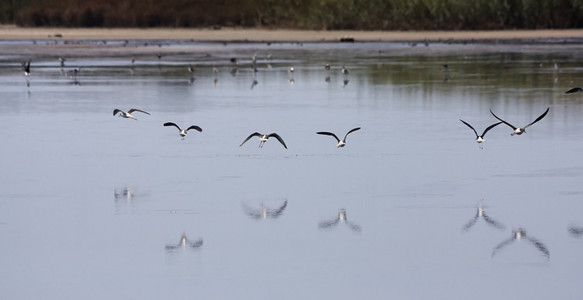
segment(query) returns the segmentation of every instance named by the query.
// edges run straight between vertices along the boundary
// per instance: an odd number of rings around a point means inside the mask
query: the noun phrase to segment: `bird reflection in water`
[[[337,218],[333,219],[334,220],[323,221],[319,223],[319,228],[322,229],[330,229],[337,226],[339,224],[345,224],[347,227],[353,231],[357,232],[361,232],[361,226],[355,224],[347,220],[346,211],[345,209],[339,209]]]
[[[568,230],[571,235],[575,237],[583,237],[583,227],[577,227],[573,226],[568,229]]]
[[[532,237],[527,236],[526,232],[523,228],[519,228],[512,231],[512,236],[509,238],[503,241],[494,248],[492,252],[492,257],[498,253],[501,249],[512,243],[516,241],[520,241],[525,240],[531,243],[548,259],[550,258],[550,252],[543,243]]]
[[[482,218],[489,225],[498,229],[504,229],[505,227],[504,225],[488,216],[485,212],[485,207],[482,202],[480,202],[477,209],[475,216],[466,224],[463,227],[463,231],[467,231],[474,226],[479,218]]]
[[[271,218],[269,219],[275,219],[281,216],[283,212],[287,206],[287,200],[285,200],[283,204],[277,208],[273,209],[261,203],[261,206],[258,208],[253,208],[243,203],[242,204],[243,209],[244,213],[253,219],[258,220]]]
[[[183,233],[179,242],[180,243],[174,244],[166,244],[165,249],[170,251],[180,249],[194,248],[198,248],[202,246],[203,244],[203,240],[199,239],[195,241],[190,241],[187,237],[185,233]]]

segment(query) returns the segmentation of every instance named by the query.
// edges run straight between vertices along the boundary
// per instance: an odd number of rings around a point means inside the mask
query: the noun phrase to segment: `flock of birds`
[[[480,135],[473,126],[461,119],[459,120],[474,132],[476,141],[481,149],[487,132],[503,123],[512,129],[511,136],[524,134],[527,128],[542,120],[549,113],[550,107],[533,121],[522,127],[518,127],[499,117],[491,109],[490,112],[497,122],[485,128]],[[539,250],[545,257],[550,258],[550,253],[548,249],[543,243],[527,234],[524,228],[513,229],[510,237],[497,245],[492,252],[492,257],[502,249],[516,241],[525,240],[529,242]],[[279,208],[272,209],[262,204],[259,209],[254,209],[245,205],[243,206],[245,213],[254,219],[276,218],[281,216],[287,205],[287,199]],[[318,223],[321,229],[328,229],[342,223],[355,232],[361,232],[360,226],[348,221],[345,209],[340,209],[336,218]],[[467,231],[481,218],[488,224],[499,229],[504,229],[505,226],[486,215],[484,207],[480,202],[475,216],[462,229]],[[259,148],[262,148],[269,138],[273,137],[287,150],[287,145],[281,136],[276,133],[263,134],[258,132],[254,132],[245,138],[239,146],[243,146],[246,142],[255,137],[259,138]],[[203,245],[202,238],[191,242],[183,232],[179,243],[166,245],[166,250],[171,250],[188,247],[197,248]],[[348,131],[342,139],[332,132],[320,131],[316,134],[331,136],[336,140],[338,148],[345,147],[347,136],[352,133],[361,129],[361,126]],[[163,126],[177,128],[183,141],[191,129],[202,133],[202,128],[197,125],[192,125],[184,129],[172,122],[165,122]],[[137,120],[133,113],[137,112],[149,115],[151,114],[141,109],[132,108],[126,112],[115,108],[112,115]],[[27,85],[30,85],[29,81],[31,60],[22,61],[22,69],[27,79]],[[583,228],[571,227],[568,232],[577,236],[583,235]],[[290,83],[294,84],[293,74],[295,69],[291,66],[288,71]],[[583,88],[577,87],[565,92],[569,94],[583,92]],[[75,68],[70,72],[77,83],[76,76],[81,68]],[[256,60],[255,54],[252,59],[252,70],[257,73]],[[192,65],[188,65],[188,73],[194,74],[195,70]],[[341,70],[342,74],[346,75],[350,72],[343,66]],[[60,64],[62,68],[66,59],[59,57]],[[231,62],[238,65],[238,58],[231,58]],[[331,70],[330,64],[325,64],[324,69]],[[213,67],[213,74],[219,73],[217,69]],[[252,89],[257,83],[255,78],[251,87]],[[159,52],[157,56],[159,60],[163,57]],[[230,73],[237,73],[236,67]],[[344,86],[349,82],[345,77]],[[450,66],[443,65],[446,70]],[[135,61],[132,57],[132,66]],[[328,76],[325,81],[330,81]],[[194,81],[194,75],[190,81]]]
[[[249,140],[254,137],[258,137],[260,141],[259,148],[263,148],[264,143],[267,142],[270,137],[273,137],[279,141],[283,147],[287,149],[287,145],[285,143],[283,139],[280,135],[276,133],[264,134],[258,132],[254,132],[244,139],[240,146],[242,146]],[[143,110],[132,108],[126,112],[122,110],[118,109],[113,109],[113,116],[119,115],[119,117],[132,119],[136,120],[138,119],[131,114],[137,112],[143,113],[149,115],[151,114]],[[167,122],[162,125],[165,126],[171,126],[175,127],[179,130],[179,134],[182,140],[184,140],[189,130],[193,129],[199,132],[202,132],[202,128],[197,125],[192,125],[185,129],[172,122]],[[354,128],[347,132],[343,139],[339,139],[334,133],[330,132],[317,132],[317,134],[322,135],[326,135],[334,137],[336,139],[338,148],[345,147],[347,135],[362,128],[358,127]]]

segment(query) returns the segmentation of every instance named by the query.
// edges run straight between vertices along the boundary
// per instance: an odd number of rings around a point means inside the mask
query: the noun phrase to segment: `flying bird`
[[[478,134],[474,128],[471,125],[464,121],[460,119],[460,121],[466,125],[473,130],[476,136],[476,142],[480,144],[484,141],[484,137],[485,135],[489,130],[502,123],[503,122],[500,122],[493,124],[486,128],[482,134],[483,135],[478,135]]]
[[[345,224],[350,229],[356,232],[360,232],[361,230],[361,226],[355,224],[347,220],[346,211],[345,209],[341,209],[338,211],[338,215],[336,219],[331,220],[327,221],[323,221],[319,223],[319,228],[324,229],[328,229],[336,226],[341,223]]]
[[[550,106],[544,113],[537,118],[531,123],[527,125],[522,128],[518,128],[507,122],[503,120],[497,116],[490,110],[491,113],[494,117],[510,127],[514,130],[511,134],[511,136],[516,135],[520,135],[525,132],[525,129],[539,121],[546,116],[550,108]]]
[[[565,92],[566,93],[570,93],[583,92],[583,88],[578,87],[574,87],[576,88],[573,88]]]
[[[510,244],[516,241],[526,240],[533,244],[539,251],[543,253],[545,257],[550,258],[550,253],[546,246],[536,239],[526,235],[526,231],[522,228],[519,228],[512,231],[512,236],[509,238],[503,241],[494,248],[492,253],[492,257],[501,249]]]
[[[256,136],[260,138],[260,141],[259,148],[262,148],[264,144],[270,137],[275,137],[287,150],[287,146],[283,140],[277,133],[263,134],[256,132],[254,132],[254,133],[248,136],[240,145],[240,147],[251,138]]]
[[[186,235],[186,234],[183,233],[180,240],[178,244],[170,244],[165,246],[166,250],[184,249],[188,247],[193,248],[197,248],[203,245],[203,240],[199,239],[193,242],[188,239]]]
[[[486,215],[484,207],[482,203],[480,203],[477,209],[476,215],[465,225],[464,224],[463,230],[466,231],[470,229],[477,221],[480,217],[483,218],[486,223],[496,228],[500,229],[504,229],[505,227],[504,225],[498,222]]]
[[[114,116],[119,113],[119,116],[125,118],[130,118],[136,120],[138,120],[131,114],[134,112],[139,112],[150,115],[151,114],[145,111],[133,108],[126,112],[125,112],[119,109],[114,109],[113,112],[113,116]]]
[[[186,129],[181,129],[177,124],[170,122],[166,122],[168,123],[164,123],[163,126],[172,126],[176,127],[179,131],[179,135],[180,135],[182,140],[184,140],[186,135],[189,130],[193,129],[197,131],[202,132],[202,128],[198,126],[194,125],[191,126]]]
[[[283,204],[279,208],[272,209],[262,204],[259,209],[252,208],[244,204],[242,205],[245,213],[252,218],[257,220],[262,219],[272,218],[273,219],[277,218],[283,214],[283,212],[287,206],[287,200],[285,200]]]
[[[337,146],[338,148],[343,147],[346,145],[346,138],[348,135],[349,134],[353,132],[361,129],[361,127],[357,127],[357,128],[352,129],[346,133],[346,134],[342,140],[337,137],[334,133],[328,132],[317,132],[317,134],[324,135],[328,135],[334,137],[337,141],[338,142]]]

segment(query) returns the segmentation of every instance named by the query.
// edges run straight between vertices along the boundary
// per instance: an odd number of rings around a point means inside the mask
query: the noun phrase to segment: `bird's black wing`
[[[501,119],[493,113],[491,109],[490,110],[491,114],[497,119],[510,127],[514,130],[518,129],[517,128],[511,124]]]
[[[240,145],[240,147],[246,142],[250,139],[255,136],[261,136],[261,134],[257,132],[255,132],[253,133],[246,138]]]
[[[547,258],[550,258],[550,253],[546,246],[536,239],[535,239],[531,237],[526,237],[526,239],[535,245],[537,249],[543,253]]]
[[[489,217],[484,213],[481,214],[486,222],[494,227],[501,229],[504,229],[505,227],[504,225],[497,221]]]
[[[333,137],[338,141],[336,142],[340,142],[340,140],[334,133],[328,132],[317,132],[317,134],[324,135],[328,135]]]
[[[283,204],[282,206],[275,210],[274,210],[272,214],[276,217],[280,216],[283,212],[285,209],[287,205],[287,199]]]
[[[281,137],[276,133],[272,133],[267,136],[270,137],[272,136],[276,138],[284,147],[285,148],[287,149],[287,147],[285,143]]]
[[[128,113],[130,113],[130,114],[136,111],[139,112],[150,115],[151,114],[145,111],[133,108],[129,110]]]
[[[333,227],[338,224],[339,220],[340,219],[335,219],[333,220],[327,221],[323,221],[319,223],[319,228],[323,229],[327,229]]]
[[[361,226],[360,226],[348,221],[343,222],[353,231],[357,232],[361,232]]]
[[[190,242],[189,245],[193,248],[197,248],[203,245],[203,241],[204,240],[200,239],[194,242]]]
[[[193,129],[197,131],[202,132],[202,128],[196,125],[193,125],[189,127],[185,130],[187,131],[191,129]]]
[[[162,125],[164,126],[172,126],[176,127],[180,132],[181,128],[178,125],[172,122],[167,122]]]
[[[494,124],[486,128],[482,134],[482,139],[488,131],[498,125],[502,123],[503,122],[499,122]]]
[[[499,244],[493,249],[492,253],[492,257],[501,249],[516,240],[514,239],[516,238],[512,237],[510,238],[505,240]]]
[[[468,123],[460,119],[460,121],[466,125],[473,130],[476,136],[477,139],[478,137],[478,135],[475,129]]]
[[[359,127],[352,129],[346,133],[345,138],[344,136],[344,140],[346,143],[346,139],[348,135],[349,134],[353,132],[362,129]]]
[[[577,87],[571,89],[567,91],[566,92],[566,93],[570,93],[583,92],[583,88]]]
[[[114,109],[113,112],[113,116],[114,116],[119,113],[123,113],[121,114],[125,113],[119,109]]]
[[[580,228],[576,227],[570,227],[568,230],[572,235],[577,236],[583,235],[583,228],[579,227]]]
[[[470,229],[476,222],[478,219],[479,215],[477,212],[476,215],[467,223],[463,226],[463,230],[466,231]]]
[[[525,128],[522,129],[525,129],[530,126],[534,124],[544,118],[549,111],[550,107],[549,106],[546,111],[531,123],[523,127]]]

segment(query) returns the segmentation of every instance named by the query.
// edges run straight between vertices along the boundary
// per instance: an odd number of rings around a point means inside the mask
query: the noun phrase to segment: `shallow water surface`
[[[6,54],[0,58],[0,168],[0,273],[1,299],[159,299],[163,298],[266,299],[364,298],[427,299],[517,299],[579,299],[583,260],[582,180],[583,176],[583,95],[563,92],[582,83],[581,50],[572,46],[566,51],[561,45],[531,46],[462,45],[352,44],[216,44],[186,45],[165,43],[161,60],[152,51],[105,56],[71,55],[60,68],[57,52],[43,55]],[[516,126],[525,126],[550,107],[548,115],[520,136],[510,136],[511,129],[502,124],[489,131],[481,150],[472,131],[458,120],[472,124],[479,133],[496,121],[489,110]],[[279,133],[289,149],[272,137],[260,149],[258,137],[238,146],[251,132]],[[333,137],[315,134],[319,131],[333,131],[340,137],[355,126],[363,129],[348,135],[346,148],[337,148]],[[199,124],[203,132],[191,130],[183,141],[175,128],[161,125],[172,121],[182,127]],[[135,120],[111,116],[114,108],[146,110],[150,115],[134,112]],[[191,242],[203,239],[202,247],[178,246],[183,232]],[[20,60],[32,59],[30,77],[26,78],[20,69]],[[512,240],[512,230],[524,227],[528,239]],[[74,79],[70,74],[75,67],[81,70]],[[257,73],[251,68],[255,54]]]

